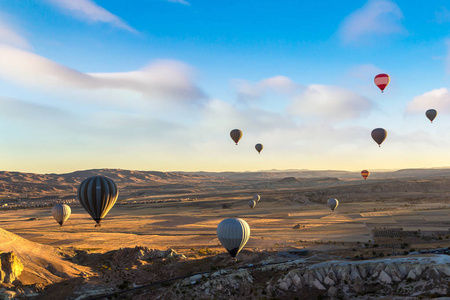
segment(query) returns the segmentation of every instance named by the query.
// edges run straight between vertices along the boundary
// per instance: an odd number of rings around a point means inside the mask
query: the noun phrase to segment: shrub
[[[127,288],[129,284],[129,282],[125,280],[122,284],[116,286],[121,290],[123,290]]]

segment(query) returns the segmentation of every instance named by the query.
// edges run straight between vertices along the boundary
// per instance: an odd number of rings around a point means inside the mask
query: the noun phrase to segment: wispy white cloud
[[[61,122],[61,121],[66,120],[70,117],[71,113],[58,108],[40,104],[25,101],[17,99],[5,97],[0,96],[0,116],[4,119],[18,120],[19,122],[23,122],[28,119],[30,123],[38,124],[46,123],[50,120]]]
[[[436,109],[440,113],[450,113],[450,91],[446,88],[441,88],[439,89],[435,89],[427,92],[421,95],[414,97],[413,100],[408,103],[406,111],[408,113],[425,113],[426,110],[431,109]]]
[[[134,33],[138,32],[122,20],[117,16],[102,7],[98,5],[92,0],[46,0],[67,12],[73,14],[77,18],[91,22],[99,22],[108,23],[116,27],[124,29]]]
[[[440,10],[435,12],[435,18],[436,22],[440,24],[450,22],[450,11],[445,7],[441,7],[441,9]]]
[[[272,91],[286,95],[292,95],[297,91],[300,86],[296,84],[290,79],[284,76],[275,76],[270,78],[264,79],[256,83],[253,83],[246,80],[235,80],[235,84],[237,88],[238,99],[243,101],[251,99],[257,99],[261,97],[265,94]]]
[[[14,29],[8,24],[2,21],[0,21],[0,44],[5,44],[21,48],[29,49],[31,47],[27,40],[24,37],[17,33],[15,29]]]
[[[357,118],[364,112],[369,112],[373,106],[372,102],[367,98],[353,91],[341,87],[315,84],[305,86],[297,83],[285,76],[276,76],[270,78],[264,79],[256,83],[253,83],[243,80],[236,81],[238,92],[238,100],[244,101],[255,99],[259,99],[270,92],[285,96],[287,101],[280,101],[279,96],[277,102],[280,106],[287,105],[284,111],[291,116],[300,116],[305,119],[324,119],[336,121]],[[357,76],[366,76],[368,71],[372,71],[377,68],[371,65],[369,65],[355,71]],[[366,74],[361,74],[363,69]]]
[[[183,0],[167,0],[168,2],[175,3],[179,3],[185,5],[189,5],[191,4],[187,1]]]
[[[382,37],[388,34],[396,34],[407,33],[401,22],[403,18],[403,14],[399,7],[394,2],[387,0],[369,0],[364,6],[350,14],[341,24],[338,32],[340,37],[344,43],[356,43],[374,36]]]
[[[305,91],[295,96],[287,110],[290,114],[297,115],[307,118],[313,119],[318,118],[335,121],[357,118],[361,116],[363,113],[368,112],[372,109],[372,102],[368,99],[352,91],[343,88],[332,86],[314,84],[307,87]]]
[[[193,81],[193,72],[190,67],[178,61],[162,60],[154,62],[140,70],[117,73],[85,73],[72,69],[30,52],[7,46],[0,46],[0,77],[21,85],[50,90],[60,90],[65,88],[89,90],[99,90],[103,89],[116,90],[126,90],[140,93],[146,98],[163,100],[167,99],[173,99],[196,100],[204,98],[204,93]]]

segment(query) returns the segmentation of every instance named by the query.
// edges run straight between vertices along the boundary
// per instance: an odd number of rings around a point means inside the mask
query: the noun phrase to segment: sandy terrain
[[[442,231],[448,230],[450,219],[450,204],[441,202],[417,204],[408,208],[401,208],[401,203],[385,201],[381,204],[376,202],[347,203],[342,199],[337,211],[331,212],[325,205],[311,204],[302,204],[290,201],[267,199],[262,198],[255,209],[250,209],[247,205],[247,199],[236,197],[231,208],[222,208],[222,204],[231,202],[228,200],[208,200],[186,201],[171,203],[156,203],[137,205],[116,205],[110,212],[100,228],[95,228],[94,223],[81,207],[73,207],[71,216],[62,228],[54,220],[49,209],[33,209],[2,212],[1,227],[32,241],[58,247],[97,250],[102,252],[120,247],[132,247],[139,245],[157,249],[172,248],[185,251],[190,249],[207,247],[221,250],[215,232],[217,224],[224,218],[237,217],[245,219],[251,227],[251,236],[247,248],[267,248],[291,246],[296,247],[311,246],[311,242],[366,242],[373,239],[371,228],[390,227],[401,228],[405,230]],[[448,240],[443,240],[442,245],[449,244]],[[297,224],[301,225],[299,229],[292,229]]]

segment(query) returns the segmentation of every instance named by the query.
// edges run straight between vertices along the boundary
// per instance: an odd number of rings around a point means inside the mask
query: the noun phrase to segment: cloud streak
[[[408,113],[425,113],[425,111],[432,108],[438,110],[438,113],[450,113],[450,91],[446,88],[441,88],[439,89],[435,89],[427,92],[421,95],[414,97],[413,100],[408,103],[406,111]]]
[[[403,14],[399,7],[394,2],[387,0],[369,0],[364,6],[350,14],[341,24],[338,33],[342,41],[347,44],[354,43],[358,43],[372,37],[382,37],[389,34],[404,34],[406,31],[401,23],[403,18]]]
[[[364,113],[368,113],[372,108],[372,102],[368,99],[352,91],[343,88],[331,86],[314,84],[307,87],[305,91],[299,94],[292,99],[293,100],[286,110],[293,115],[297,115],[306,118],[319,118],[336,121],[358,118]]]
[[[59,122],[66,120],[72,116],[71,113],[61,109],[44,105],[38,104],[33,103],[11,98],[5,97],[0,97],[0,116],[4,119],[15,120],[20,123],[24,122],[28,122],[33,124],[40,123],[38,124],[46,123],[50,120],[53,120]]]
[[[138,32],[133,28],[127,24],[117,16],[113,14],[97,4],[90,0],[47,0],[52,4],[69,13],[80,19],[85,20],[91,22],[98,22],[107,23],[119,28],[127,30],[134,33]]]
[[[178,61],[162,60],[154,62],[139,70],[127,72],[107,73],[85,73],[72,69],[30,52],[7,46],[0,46],[0,77],[21,85],[50,90],[58,90],[66,88],[90,90],[110,89],[115,90],[127,90],[142,94],[145,98],[156,99],[163,99],[199,100],[205,97],[204,92],[193,83],[193,72],[190,67]]]
[[[238,99],[242,101],[253,100],[258,99],[262,97],[266,94],[270,92],[275,92],[280,94],[289,95],[293,95],[301,86],[295,84],[292,80],[287,77],[283,76],[275,76],[270,78],[264,79],[256,83],[252,83],[248,81],[244,80],[235,80],[238,91],[237,90]]]
[[[31,48],[31,47],[27,40],[16,32],[12,27],[5,23],[0,21],[0,44],[5,44],[13,46],[20,48],[27,49]]]
[[[188,1],[182,0],[166,0],[169,2],[173,3],[177,3],[190,6],[190,3]]]

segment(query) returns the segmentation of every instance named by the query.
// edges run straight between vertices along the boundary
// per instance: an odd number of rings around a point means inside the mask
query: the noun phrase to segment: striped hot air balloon
[[[241,130],[237,129],[235,129],[230,132],[230,135],[232,139],[236,144],[237,146],[240,139],[241,139],[243,134]]]
[[[118,197],[118,188],[114,181],[106,177],[100,176],[94,176],[84,180],[80,185],[78,189],[78,197],[80,202],[85,209],[97,223],[96,227],[100,226],[101,221],[111,209],[114,205]]]
[[[56,204],[52,209],[52,215],[57,222],[62,226],[64,222],[68,219],[71,214],[71,210],[69,206],[65,204]]]
[[[339,201],[335,198],[331,198],[329,199],[328,199],[327,203],[331,210],[334,211],[337,207],[339,205]]]
[[[434,109],[430,109],[428,110],[427,110],[425,114],[426,114],[426,116],[431,122],[432,123],[434,122],[432,121],[436,118],[437,114],[437,111]]]
[[[375,83],[381,91],[383,93],[385,88],[386,88],[390,81],[390,79],[389,75],[385,74],[379,74],[375,76],[374,81]]]
[[[222,244],[232,257],[235,258],[238,253],[240,252],[247,242],[250,236],[250,228],[247,222],[242,219],[238,218],[229,218],[220,222],[217,228],[217,235],[221,244]]]
[[[366,180],[369,175],[370,175],[370,172],[368,170],[365,170],[361,171],[361,176]]]
[[[255,149],[258,151],[259,155],[260,153],[263,149],[263,145],[259,143],[255,145]]]
[[[379,146],[380,148],[381,143],[385,140],[387,136],[387,132],[385,129],[381,128],[375,128],[371,133],[371,135],[374,140]]]

